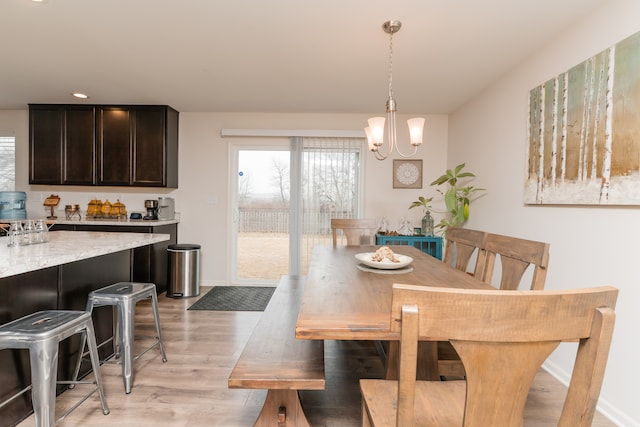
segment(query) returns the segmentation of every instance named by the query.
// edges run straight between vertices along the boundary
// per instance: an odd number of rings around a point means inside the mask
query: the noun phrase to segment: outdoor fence
[[[251,232],[270,233],[289,233],[290,212],[288,208],[250,208],[244,207],[239,209],[239,216],[238,231],[247,233]],[[303,234],[331,234],[331,218],[349,218],[353,217],[352,212],[320,211],[303,211]]]

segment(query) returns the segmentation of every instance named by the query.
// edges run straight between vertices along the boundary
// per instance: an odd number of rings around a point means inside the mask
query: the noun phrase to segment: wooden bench
[[[304,286],[304,279],[283,276],[262,316],[245,346],[228,379],[228,388],[263,389],[268,390],[264,405],[254,426],[303,427],[310,426],[303,411],[297,390],[323,390],[325,386],[324,359],[324,340],[301,340],[295,338],[295,328]]]

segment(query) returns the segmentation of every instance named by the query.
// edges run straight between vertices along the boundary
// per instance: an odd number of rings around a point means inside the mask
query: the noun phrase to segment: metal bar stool
[[[31,389],[33,408],[37,427],[51,427],[63,419],[97,390],[99,394],[104,415],[110,414],[104,394],[94,330],[90,312],[80,311],[40,311],[15,320],[0,326],[0,349],[28,349],[30,357],[31,377],[32,384],[0,404],[0,409],[27,391]],[[81,359],[87,337],[91,362],[93,369],[95,381],[76,381],[77,376],[71,381],[57,381],[57,372],[59,343],[65,339],[78,333],[82,334],[82,346],[79,351],[79,359]],[[95,384],[96,386],[77,403],[56,420],[55,415],[56,384]]]
[[[133,380],[134,362],[140,357],[155,346],[159,346],[163,362],[167,361],[162,338],[155,284],[151,283],[119,282],[91,292],[88,297],[86,311],[90,312],[96,307],[109,305],[114,306],[114,336],[113,340],[114,356],[121,359],[124,387],[127,394],[131,392]],[[135,308],[137,302],[146,299],[151,299],[156,331],[156,336],[153,344],[144,349],[140,354],[134,355]],[[77,377],[80,368],[81,358],[76,368],[74,379]],[[101,343],[98,347],[108,343],[111,339]]]

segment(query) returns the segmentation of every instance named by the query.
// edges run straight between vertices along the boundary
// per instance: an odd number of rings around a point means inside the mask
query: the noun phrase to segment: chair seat
[[[94,306],[96,306],[103,301],[106,302],[116,300],[131,300],[136,301],[140,299],[144,299],[149,297],[150,292],[155,292],[155,285],[151,283],[125,282],[119,282],[94,291],[90,295],[94,302]]]
[[[60,341],[76,333],[77,328],[82,326],[90,317],[90,313],[82,311],[40,311],[15,320],[4,325],[0,326],[0,348],[26,348],[33,342],[53,339]]]
[[[443,382],[435,381],[416,381],[416,390],[415,407],[421,409],[415,412],[414,425],[422,427],[462,427],[466,388],[466,382],[461,380]],[[366,403],[373,426],[379,427],[384,426],[396,426],[396,414],[398,385],[397,381],[379,380],[368,380],[362,379],[360,383],[363,399]],[[370,399],[373,395],[376,399]]]

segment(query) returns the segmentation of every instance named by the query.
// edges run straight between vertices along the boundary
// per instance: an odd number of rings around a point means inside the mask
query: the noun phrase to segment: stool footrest
[[[0,404],[0,409],[7,405],[14,400],[19,397],[26,392],[30,390],[31,390],[32,386],[30,385],[18,392],[12,396],[1,403]]]
[[[161,343],[159,339],[156,338],[156,342],[146,348],[140,353],[139,354],[134,356],[134,360],[136,360],[145,354],[145,353],[154,348],[160,346]],[[165,362],[167,361],[166,356],[165,358],[163,354],[162,360]]]
[[[142,351],[138,354],[133,357],[133,360],[137,360],[143,355],[150,350],[160,345],[160,341],[158,337],[154,337],[155,342],[147,347]],[[115,354],[115,353],[100,361],[101,364],[121,364],[119,355]],[[88,355],[88,351],[83,354],[83,360],[87,360],[86,357]],[[103,345],[113,340],[112,338],[100,344]],[[163,362],[168,361],[163,356]],[[141,338],[140,336],[135,338]],[[149,336],[145,338],[150,338]],[[98,348],[101,346],[99,344]]]
[[[67,416],[76,409],[98,390],[99,390],[97,385],[95,381],[62,381],[57,384],[96,384],[96,387],[86,394],[81,398],[73,406],[63,413],[60,417],[56,419],[56,424],[59,423]],[[111,411],[107,408],[103,410],[103,414],[108,415]]]

